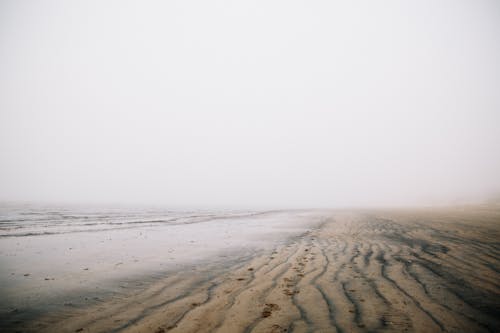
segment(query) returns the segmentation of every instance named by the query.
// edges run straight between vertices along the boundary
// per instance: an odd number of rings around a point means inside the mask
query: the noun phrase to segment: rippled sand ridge
[[[48,317],[40,328],[48,331],[89,332],[369,332],[377,331],[398,332],[494,332],[500,330],[500,265],[500,215],[498,210],[486,208],[415,211],[335,212],[325,217],[320,225],[278,247],[274,251],[262,253],[247,261],[235,263],[223,268],[211,267],[191,272],[180,272],[156,283],[146,290],[132,295],[66,314],[71,319],[57,320]]]

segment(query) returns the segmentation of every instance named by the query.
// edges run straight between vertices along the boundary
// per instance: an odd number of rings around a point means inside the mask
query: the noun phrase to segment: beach
[[[500,1],[123,1],[35,1],[1,0],[0,13],[0,333],[336,333],[393,332],[500,333]]]
[[[494,332],[500,329],[500,207],[492,205],[444,208],[358,210],[189,213],[156,212],[129,217],[126,224],[117,224],[125,219],[121,213],[95,227],[96,217],[86,219],[78,232],[71,226],[52,228],[57,234],[37,234],[41,229],[21,231],[3,226],[0,242],[2,295],[4,300],[1,310],[0,327],[6,332],[360,332]],[[53,244],[54,252],[63,252],[70,264],[59,267],[54,253],[39,254],[38,261],[33,253],[46,242]],[[15,252],[15,244],[20,242],[23,249]],[[68,250],[68,242],[72,242],[74,249]],[[24,261],[35,257],[29,264]]]

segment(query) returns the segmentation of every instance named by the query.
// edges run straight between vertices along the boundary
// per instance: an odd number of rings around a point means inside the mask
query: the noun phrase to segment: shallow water
[[[239,212],[223,211],[218,212],[210,211],[175,211],[159,209],[117,208],[75,207],[51,207],[28,205],[2,205],[0,209],[0,237],[23,237],[28,236],[62,234],[81,232],[98,232],[121,229],[131,229],[147,227],[197,223],[207,222],[215,219],[236,217],[247,217],[260,213],[248,211]]]

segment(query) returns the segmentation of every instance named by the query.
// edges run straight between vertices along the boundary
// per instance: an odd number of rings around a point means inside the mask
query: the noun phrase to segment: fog
[[[267,207],[286,208],[442,204],[484,199],[500,191],[500,5],[498,1],[195,1],[0,1],[0,201],[155,204],[173,207]]]

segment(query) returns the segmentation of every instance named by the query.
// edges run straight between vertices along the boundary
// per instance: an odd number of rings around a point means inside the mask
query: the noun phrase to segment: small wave
[[[55,217],[53,212],[46,212],[45,215],[39,213],[36,218],[29,219],[23,218],[9,218],[0,220],[0,238],[44,236],[53,235],[79,233],[94,233],[117,230],[122,230],[149,227],[184,225],[208,222],[216,220],[246,218],[265,213],[266,212],[241,212],[217,213],[209,212],[203,213],[183,212],[178,212],[162,215],[161,212],[157,212],[120,214],[106,214],[94,212],[90,212],[85,215],[78,213],[59,215]],[[22,212],[17,212],[16,216],[29,215]]]

